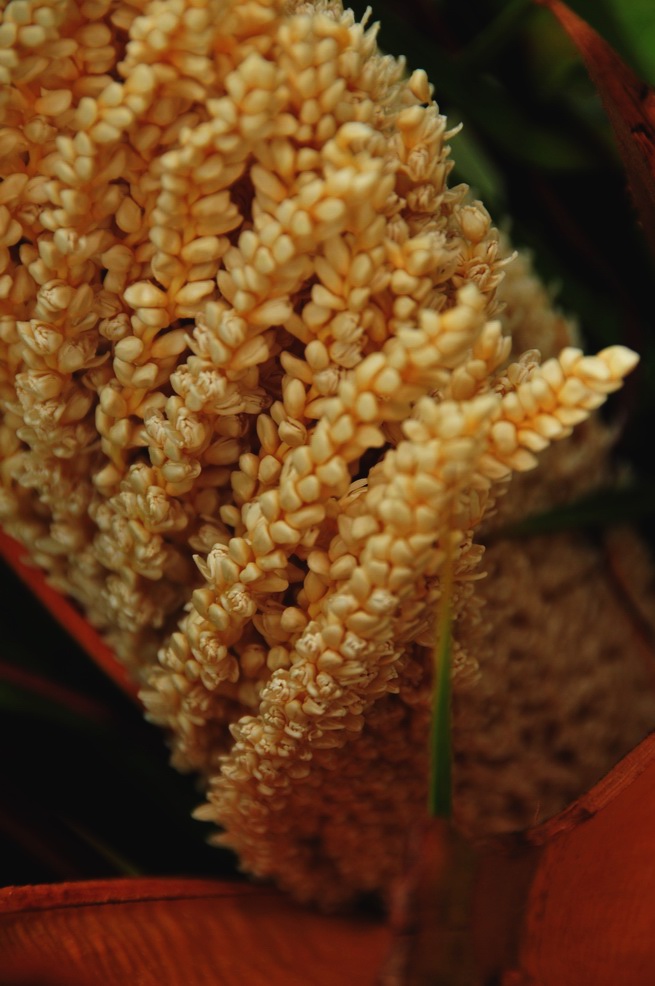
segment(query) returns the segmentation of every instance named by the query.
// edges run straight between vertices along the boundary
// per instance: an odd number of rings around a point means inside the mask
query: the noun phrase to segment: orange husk
[[[137,982],[142,986],[300,986],[330,986],[342,982],[360,986],[375,986],[376,972],[388,946],[388,932],[382,924],[370,919],[327,916],[299,907],[274,890],[234,883],[200,880],[139,878],[14,888],[0,890],[0,954],[4,985],[30,982],[45,986],[93,983],[97,986],[119,986]]]

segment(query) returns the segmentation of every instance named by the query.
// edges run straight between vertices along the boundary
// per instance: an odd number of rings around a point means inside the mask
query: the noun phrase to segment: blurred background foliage
[[[626,188],[626,180],[601,103],[571,42],[548,11],[523,0],[375,0],[372,19],[381,21],[380,44],[387,53],[406,55],[409,69],[424,68],[435,88],[435,98],[453,126],[461,120],[465,128],[452,141],[455,181],[467,181],[516,243],[532,250],[538,271],[557,294],[560,306],[578,317],[589,350],[621,340],[642,354],[642,363],[612,407],[626,421],[620,451],[633,468],[631,488],[617,497],[601,498],[561,518],[561,524],[600,524],[638,514],[652,540],[655,464],[649,445],[655,400],[655,352],[653,330],[653,267]],[[233,874],[232,856],[205,846],[206,826],[190,820],[190,811],[201,799],[194,780],[171,771],[160,733],[143,721],[139,709],[102,675],[3,565],[1,569],[3,629],[0,647],[0,740],[2,747],[0,814],[0,878],[3,884],[90,878],[131,873],[168,874]],[[650,0],[572,0],[571,7],[595,27],[644,81],[655,85],[655,4]],[[353,3],[358,18],[365,14],[366,3]]]
[[[202,799],[194,779],[171,770],[160,730],[146,723],[137,704],[122,693],[95,665],[30,593],[1,561],[3,631],[0,646],[0,746],[3,752],[0,773],[0,885],[32,883],[139,874],[229,874],[235,870],[231,854],[210,848],[205,843],[207,827],[189,816]]]

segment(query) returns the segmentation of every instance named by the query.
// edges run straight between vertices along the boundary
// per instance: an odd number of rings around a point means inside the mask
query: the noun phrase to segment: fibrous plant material
[[[482,619],[460,624],[460,640],[478,659],[479,675],[474,688],[460,688],[455,695],[454,747],[458,752],[455,777],[455,801],[459,826],[470,836],[482,837],[529,827],[558,812],[598,780],[652,728],[655,716],[652,664],[655,613],[652,589],[653,572],[646,550],[634,533],[624,527],[611,529],[600,538],[565,530],[550,536],[506,537],[506,530],[517,523],[584,497],[594,488],[611,486],[622,478],[609,457],[618,430],[593,416],[580,426],[569,440],[549,447],[541,456],[539,469],[517,476],[477,534],[486,547],[483,565],[487,577],[475,585]],[[524,255],[509,265],[496,297],[505,304],[502,318],[512,334],[514,355],[534,346],[547,358],[578,337],[577,327],[555,310]]]
[[[237,850],[246,869],[327,904],[388,885],[399,867],[404,832],[426,800],[431,647],[444,557],[453,554],[454,686],[470,684],[477,674],[476,646],[488,618],[474,589],[484,549],[473,540],[513,472],[531,469],[549,443],[566,437],[621,384],[637,357],[619,345],[588,358],[569,344],[542,363],[536,351],[510,358],[511,340],[497,292],[508,258],[482,204],[468,200],[466,187],[449,188],[449,135],[424,74],[378,52],[374,33],[338,4],[175,0],[125,3],[11,0],[0,23],[2,90],[1,278],[2,520],[61,590],[73,596],[140,680],[149,717],[169,729],[175,766],[202,772],[209,798],[200,815],[225,829],[217,839]]]

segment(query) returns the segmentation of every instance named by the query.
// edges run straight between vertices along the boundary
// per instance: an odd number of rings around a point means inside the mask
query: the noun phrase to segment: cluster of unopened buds
[[[462,679],[475,673],[475,655],[467,644],[481,618],[474,588],[483,551],[473,538],[515,471],[530,470],[549,443],[566,437],[621,384],[637,357],[618,345],[589,358],[570,346],[550,358],[512,356],[512,342],[499,285],[509,258],[484,208],[461,186],[449,188],[449,136],[424,74],[378,52],[374,35],[337,1],[298,3],[269,0],[9,0],[0,15],[1,157],[0,213],[0,505],[2,521],[61,590],[74,598],[141,683],[149,717],[170,730],[174,764],[203,774],[209,798],[199,815],[218,824],[247,869],[327,903],[388,884],[398,865],[401,834],[425,800],[432,641],[444,562],[453,559],[455,667]],[[534,286],[545,324],[559,323]]]

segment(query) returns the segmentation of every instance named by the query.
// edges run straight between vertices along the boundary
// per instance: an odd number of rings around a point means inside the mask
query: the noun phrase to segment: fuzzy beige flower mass
[[[218,824],[248,871],[277,880],[299,896],[333,904],[361,890],[385,888],[398,869],[404,833],[425,804],[431,653],[445,554],[455,556],[455,684],[474,694],[482,653],[500,653],[484,634],[503,634],[484,607],[482,546],[473,539],[514,473],[533,468],[536,454],[568,435],[619,386],[637,358],[620,345],[584,357],[521,259],[499,295],[508,256],[484,208],[461,187],[449,188],[449,136],[424,74],[378,52],[375,34],[336,2],[289,3],[261,0],[10,0],[0,15],[1,158],[0,213],[1,520],[61,590],[74,598],[143,685],[148,716],[170,732],[173,764],[204,777],[208,800],[198,814]],[[538,351],[513,352],[509,325],[528,347],[545,345],[527,329],[533,309],[541,338],[559,334],[565,347],[542,362]],[[474,760],[475,741],[465,741],[462,771]],[[603,429],[596,425],[589,442],[603,451]]]

